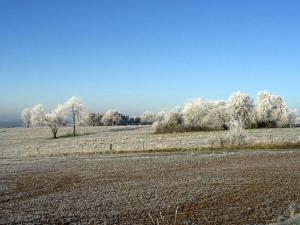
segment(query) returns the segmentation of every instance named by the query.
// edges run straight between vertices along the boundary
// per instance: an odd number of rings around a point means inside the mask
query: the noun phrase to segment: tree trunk
[[[73,112],[73,136],[76,136],[76,123],[75,112]]]
[[[57,136],[58,128],[56,127],[51,127],[52,132],[54,140],[55,138],[56,140]]]

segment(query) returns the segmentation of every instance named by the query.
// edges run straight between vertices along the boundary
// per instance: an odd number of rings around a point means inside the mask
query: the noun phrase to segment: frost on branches
[[[73,136],[76,136],[76,124],[77,120],[79,122],[85,120],[88,115],[84,112],[86,112],[85,109],[80,100],[80,98],[73,96],[66,102],[65,102],[63,106],[66,113],[71,117],[73,129]]]
[[[149,125],[153,124],[156,133],[183,132],[190,131],[231,130],[241,126],[243,129],[256,128],[265,128],[292,127],[296,119],[296,112],[288,108],[283,97],[274,95],[268,92],[259,92],[255,101],[246,93],[236,92],[229,97],[228,101],[212,100],[206,100],[197,98],[186,103],[183,106],[167,112],[161,112],[157,114],[147,111],[142,114],[141,117],[131,117],[114,110],[108,110],[105,114],[95,113],[87,113],[79,98],[77,97],[72,97],[63,104],[59,105],[50,112],[45,112],[43,105],[36,105],[31,108],[27,108],[22,111],[21,116],[23,123],[25,127],[31,127],[46,126],[50,127],[54,138],[56,138],[59,126],[71,124],[73,128],[73,135],[76,136],[76,126],[83,123],[92,126],[97,126],[101,125],[108,126],[140,125],[139,124]]]
[[[284,100],[281,96],[276,96],[271,94],[267,92],[259,92],[257,95],[257,99],[255,109],[254,119],[258,128],[263,127],[273,128],[278,127],[287,127],[291,126],[295,123],[296,113],[296,112],[289,109],[288,109]]]
[[[29,128],[31,125],[31,108],[27,108],[23,109],[23,110],[21,114],[21,117],[23,124],[26,128]]]
[[[182,110],[180,109],[176,109],[176,110],[169,112],[162,112],[158,113],[157,120],[153,125],[155,129],[155,132],[160,133],[168,133],[172,132],[181,131],[182,129],[183,123]]]
[[[31,110],[31,122],[33,127],[47,126],[51,129],[53,137],[54,138],[56,138],[59,127],[63,124],[64,114],[64,109],[63,105],[58,105],[55,109],[48,113],[44,111],[43,105],[39,104],[34,106],[33,106]]]
[[[141,122],[141,124],[146,125],[151,125],[155,122],[158,120],[156,119],[158,119],[156,114],[152,112],[148,111],[147,111],[143,113],[140,118]]]
[[[228,137],[230,141],[230,145],[233,146],[242,146],[245,142],[246,134],[245,136],[244,121],[241,119],[232,119],[228,124]]]
[[[251,117],[253,112],[254,106],[254,100],[247,94],[239,92],[236,92],[231,95],[228,101],[228,105],[232,119],[239,121],[247,128],[251,128]]]
[[[249,128],[290,127],[295,123],[296,115],[295,111],[288,109],[283,98],[279,96],[275,96],[267,92],[262,92],[258,93],[256,102],[252,99],[250,95],[240,92],[236,92],[231,95],[227,102],[223,101],[209,101],[198,98],[188,102],[184,105],[180,113],[168,112],[164,112],[153,125],[156,133],[187,131],[227,130],[234,129],[237,127],[241,127],[245,129]]]
[[[73,133],[75,136],[75,131],[76,121],[79,121],[85,114],[84,108],[77,97],[71,97],[67,102],[63,104],[59,104],[56,108],[49,112],[45,112],[43,105],[39,104],[27,109],[22,111],[22,118],[27,119],[29,118],[29,121],[26,120],[26,125],[30,124],[33,127],[37,127],[48,126],[51,130],[54,139],[56,138],[59,127],[67,123],[71,118],[73,126]],[[26,115],[31,115],[29,116]]]

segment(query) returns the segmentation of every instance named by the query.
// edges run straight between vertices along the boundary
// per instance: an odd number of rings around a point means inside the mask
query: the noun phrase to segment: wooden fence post
[[[111,142],[109,145],[110,152],[111,151],[113,151],[113,146]]]
[[[224,148],[224,143],[222,137],[220,139],[221,148]]]

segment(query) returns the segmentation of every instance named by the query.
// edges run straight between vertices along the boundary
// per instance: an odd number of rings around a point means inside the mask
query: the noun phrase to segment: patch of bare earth
[[[195,152],[148,154],[137,154],[79,157],[55,157],[18,160],[7,160],[0,164],[0,224],[152,224],[149,215],[155,220],[159,218],[162,224],[173,224],[176,210],[178,206],[177,224],[266,224],[284,213],[292,201],[300,202],[300,150],[279,152],[255,152],[224,154],[202,154]]]

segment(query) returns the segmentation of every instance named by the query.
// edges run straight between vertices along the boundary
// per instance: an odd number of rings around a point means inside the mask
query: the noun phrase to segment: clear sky
[[[267,90],[285,97],[290,107],[300,108],[300,1],[296,0],[215,0],[180,0],[110,0],[104,1],[48,0],[0,0],[0,7],[0,118],[17,118],[22,108],[41,102],[49,109],[73,96],[80,96],[90,111],[103,111],[114,109],[131,114],[138,114],[146,110],[157,111],[170,108],[198,96],[210,99],[227,99],[231,92],[238,91],[246,92],[254,96],[258,90]]]

